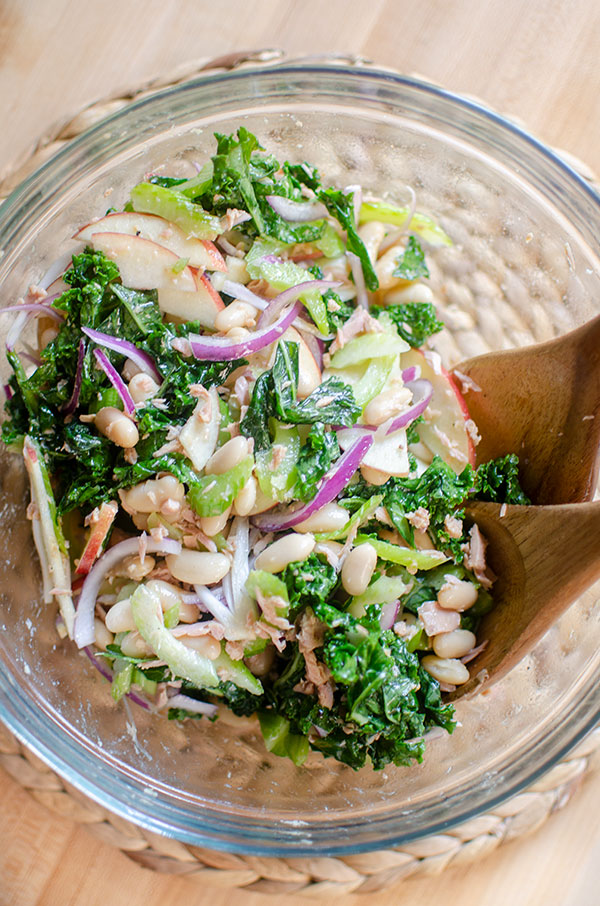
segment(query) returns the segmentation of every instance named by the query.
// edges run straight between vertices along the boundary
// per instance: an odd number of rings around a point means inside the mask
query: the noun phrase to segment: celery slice
[[[269,239],[259,239],[254,242],[245,259],[248,272],[252,279],[265,279],[275,290],[282,291],[312,279],[310,275],[301,267],[290,260],[280,257],[282,253],[288,246],[283,243]],[[321,333],[328,334],[329,328],[326,306],[319,291],[314,290],[302,294],[301,299]]]
[[[409,345],[397,334],[385,333],[367,333],[353,339],[335,352],[331,359],[331,367],[338,369],[363,363],[368,360],[374,360],[396,356],[410,349]]]
[[[180,227],[188,236],[206,240],[211,240],[217,237],[222,231],[219,218],[208,213],[184,195],[168,188],[149,183],[140,183],[131,190],[131,202],[134,210],[138,212],[156,214]]]
[[[377,579],[360,595],[354,598],[347,611],[357,618],[364,616],[366,606],[374,604],[385,604],[390,603],[399,599],[410,590],[411,584],[406,582],[403,577],[395,576],[382,576]]]
[[[282,502],[290,498],[290,494],[296,482],[296,467],[301,445],[298,431],[296,427],[288,428],[276,422],[273,445],[265,450],[256,453],[256,473],[260,489],[264,495],[270,499]],[[272,468],[274,452],[274,448],[280,448],[284,451],[276,467]]]
[[[366,535],[358,535],[355,542],[356,545],[368,542],[373,546],[379,558],[410,568],[425,570],[432,569],[447,561],[449,557],[439,551],[421,551],[403,547]]]
[[[418,212],[413,213],[410,225],[406,223],[410,210],[407,206],[399,207],[383,202],[362,202],[359,221],[362,224],[371,221],[379,221],[401,227],[406,226],[408,230],[418,235],[433,246],[452,246],[452,240],[438,224],[428,216]]]
[[[248,455],[237,466],[222,474],[216,474],[206,475],[198,479],[198,483],[191,487],[188,492],[187,499],[190,505],[200,517],[221,515],[228,508],[249,479],[255,462],[252,456]]]

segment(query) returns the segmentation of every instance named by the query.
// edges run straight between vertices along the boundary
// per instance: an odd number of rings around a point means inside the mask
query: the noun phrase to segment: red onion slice
[[[208,717],[213,717],[216,713],[218,709],[217,705],[201,701],[182,694],[175,694],[168,699],[167,704],[169,708],[180,708],[189,712],[204,715]]]
[[[261,315],[257,323],[259,329],[265,327],[273,321],[277,316],[282,308],[286,305],[297,299],[306,292],[325,290],[337,287],[341,285],[338,281],[320,280],[309,280],[285,290],[272,299]]]
[[[412,366],[402,371],[402,379],[405,384],[412,382],[416,380],[420,377],[420,370],[419,366]]]
[[[86,646],[83,650],[92,663],[101,675],[110,682],[112,683],[113,678],[113,674],[106,664],[101,663],[101,658],[96,656],[89,646]],[[147,710],[150,710],[150,704],[134,692],[129,692],[125,694],[136,704]]]
[[[355,442],[336,462],[322,480],[319,489],[312,501],[292,511],[288,509],[279,513],[270,512],[253,518],[253,523],[265,532],[280,531],[290,528],[307,519],[310,515],[335,499],[346,486],[359,467],[363,458],[373,443],[373,437],[370,433],[358,438]]]
[[[143,371],[153,377],[156,382],[162,384],[162,377],[154,361],[150,355],[139,349],[132,343],[87,327],[82,327],[82,332],[99,345],[121,354],[129,358]]]
[[[265,198],[273,210],[283,219],[290,222],[303,223],[326,218],[329,214],[326,208],[322,203],[315,201],[300,202],[278,195],[269,195]]]
[[[73,638],[79,648],[83,648],[94,643],[95,639],[94,618],[95,605],[98,591],[103,580],[109,570],[125,557],[138,554],[140,549],[140,539],[143,535],[125,540],[115,545],[103,554],[96,562],[86,577],[82,587],[81,592],[77,606]],[[146,553],[177,554],[181,552],[181,543],[169,538],[155,540],[149,537],[143,540]]]
[[[396,620],[397,614],[400,606],[399,601],[395,601],[383,605],[381,611],[379,622],[382,630],[391,630]]]
[[[21,303],[5,307],[0,309],[0,314],[8,313],[17,314],[21,312],[27,312],[49,317],[59,322],[64,321],[65,314],[59,310],[54,308],[45,301],[37,303]],[[56,296],[51,298],[58,298]]]
[[[133,415],[135,411],[135,404],[125,383],[117,371],[102,350],[98,348],[94,350],[94,355],[100,367],[104,372],[115,389],[118,393],[128,414]]]
[[[222,291],[228,295],[249,303],[262,311],[267,308],[269,302],[263,299],[251,291],[243,284],[229,280],[225,280],[222,285]]]
[[[77,368],[75,378],[73,391],[70,399],[62,411],[63,416],[69,415],[76,410],[78,405],[82,381],[82,375],[85,350],[85,343],[83,339],[80,339],[79,346]]]
[[[188,338],[194,356],[198,359],[208,361],[230,361],[244,357],[260,350],[278,340],[299,314],[302,307],[300,302],[296,302],[292,307],[273,324],[264,329],[256,331],[240,341],[234,342],[224,337],[207,337],[190,334]]]

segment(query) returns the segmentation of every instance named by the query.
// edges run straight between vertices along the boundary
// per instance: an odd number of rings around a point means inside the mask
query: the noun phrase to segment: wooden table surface
[[[211,4],[205,0],[0,0],[0,167],[23,155],[35,138],[55,120],[87,103],[170,70],[191,59],[247,48],[280,47],[291,53],[354,52],[407,72],[416,72],[453,90],[478,96],[494,108],[521,119],[541,138],[572,153],[600,173],[600,6],[597,0],[331,0],[220,0]],[[256,894],[237,894],[166,876],[158,876],[129,862],[122,854],[94,840],[82,828],[48,813],[0,770],[0,906],[107,906],[170,906],[184,902],[190,906],[225,906],[233,896],[250,906],[274,906],[274,899]],[[597,902],[600,873],[600,776],[589,779],[566,810],[553,816],[534,836],[504,846],[478,865],[445,871],[440,877],[411,880],[385,893],[338,899],[340,904],[451,906],[506,906],[578,906]],[[307,902],[304,898],[288,896],[289,906]]]

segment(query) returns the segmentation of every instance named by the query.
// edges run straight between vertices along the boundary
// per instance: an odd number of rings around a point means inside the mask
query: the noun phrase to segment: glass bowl
[[[328,181],[342,185],[358,183],[390,199],[407,200],[407,183],[416,191],[418,208],[436,216],[455,242],[452,248],[431,251],[431,283],[448,329],[436,341],[448,363],[488,350],[540,341],[570,329],[599,311],[600,198],[587,183],[547,148],[496,114],[433,86],[386,72],[302,63],[200,78],[132,104],[80,136],[21,185],[0,209],[0,277],[4,304],[15,299],[72,245],[73,228],[125,201],[130,186],[168,160],[177,168],[212,153],[212,131],[228,132],[243,124],[281,157],[316,163]],[[53,609],[40,604],[40,575],[25,514],[26,484],[19,459],[2,453],[3,556],[0,571],[0,717],[16,736],[70,783],[107,808],[150,829],[198,845],[264,855],[338,854],[387,847],[440,831],[480,813],[531,784],[591,728],[600,713],[600,637],[598,588],[590,590],[545,637],[531,656],[488,692],[457,706],[460,725],[453,736],[430,738],[422,766],[354,771],[313,753],[302,769],[267,753],[252,721],[193,721],[184,726],[112,703],[107,684],[71,643],[58,640]]]

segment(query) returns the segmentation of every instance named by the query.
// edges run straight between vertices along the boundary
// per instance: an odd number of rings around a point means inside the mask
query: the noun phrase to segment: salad
[[[73,259],[49,285],[30,287],[26,297],[4,311],[13,316],[5,351],[13,371],[8,385],[3,440],[23,456],[32,489],[28,512],[42,571],[44,602],[58,605],[57,631],[80,647],[109,681],[115,702],[124,696],[171,719],[217,719],[220,708],[257,716],[267,749],[302,765],[310,748],[356,768],[421,761],[427,732],[438,726],[452,733],[454,708],[442,696],[469,680],[469,663],[488,641],[476,637],[481,618],[493,605],[484,541],[477,526],[465,526],[463,505],[469,497],[523,504],[516,455],[473,467],[477,432],[458,389],[429,343],[441,328],[428,286],[427,250],[451,241],[437,223],[414,208],[369,197],[360,187],[326,188],[314,166],[276,161],[244,127],[234,135],[216,135],[217,151],[190,179],[151,174],[132,189],[127,204],[78,229]]]

